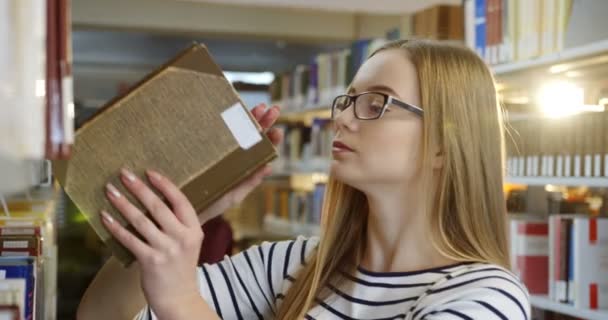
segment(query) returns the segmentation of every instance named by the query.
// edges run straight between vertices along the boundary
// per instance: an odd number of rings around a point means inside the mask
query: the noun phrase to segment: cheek
[[[417,126],[385,126],[373,134],[367,136],[374,137],[373,141],[366,141],[366,149],[363,157],[364,165],[369,173],[379,178],[407,178],[419,171],[421,150],[421,140],[422,129]]]

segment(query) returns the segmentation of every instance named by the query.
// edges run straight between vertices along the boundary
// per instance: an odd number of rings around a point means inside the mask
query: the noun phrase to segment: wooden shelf
[[[321,107],[308,108],[296,111],[285,111],[280,117],[278,122],[302,123],[308,126],[312,125],[312,121],[316,118],[320,118],[329,119],[331,116],[331,110],[329,106],[319,106]]]
[[[552,185],[575,186],[600,187],[608,187],[608,177],[506,177],[505,181],[509,183],[536,186]]]
[[[580,318],[591,320],[603,320],[608,319],[608,310],[599,310],[579,309],[569,304],[567,304],[556,302],[550,299],[546,296],[536,295],[531,295],[530,298],[532,306],[541,309],[555,312],[575,317]]]
[[[550,66],[558,64],[577,62],[576,64],[579,65],[589,63],[596,63],[590,59],[595,59],[599,56],[606,54],[606,61],[608,61],[608,39],[605,39],[588,44],[572,48],[565,49],[559,52],[549,54],[541,57],[509,63],[491,66],[491,68],[497,76],[500,76],[532,69]]]

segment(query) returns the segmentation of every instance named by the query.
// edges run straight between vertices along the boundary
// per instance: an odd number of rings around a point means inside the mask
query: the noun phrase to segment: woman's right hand
[[[267,165],[244,181],[227,193],[198,215],[200,223],[203,224],[207,221],[223,213],[230,208],[243,201],[245,197],[259,185],[265,177],[271,175],[271,168]],[[262,128],[268,137],[275,146],[279,144],[283,138],[283,132],[276,128],[271,128],[278,118],[280,114],[280,109],[277,105],[267,109],[266,104],[258,104],[251,112]]]

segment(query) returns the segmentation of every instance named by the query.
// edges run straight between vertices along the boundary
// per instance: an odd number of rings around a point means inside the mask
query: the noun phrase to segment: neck
[[[377,272],[400,272],[413,271],[444,266],[455,262],[442,256],[434,247],[431,242],[431,231],[428,225],[425,211],[424,194],[420,184],[416,185],[408,184],[408,186],[374,187],[372,192],[365,192],[369,205],[368,223],[366,228],[367,234],[361,265],[365,269]]]

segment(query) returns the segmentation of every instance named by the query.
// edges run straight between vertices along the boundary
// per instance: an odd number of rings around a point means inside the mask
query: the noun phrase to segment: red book
[[[61,92],[59,58],[59,54],[58,23],[59,16],[58,11],[58,0],[47,0],[47,22],[46,83],[46,158],[52,160],[61,158],[61,144],[64,136],[63,129],[63,116],[61,102]]]
[[[522,221],[518,223],[517,234],[517,254],[516,259],[517,269],[519,270],[521,279],[527,287],[531,294],[548,294],[549,247],[548,243],[549,229],[548,223],[544,222],[532,222]]]

